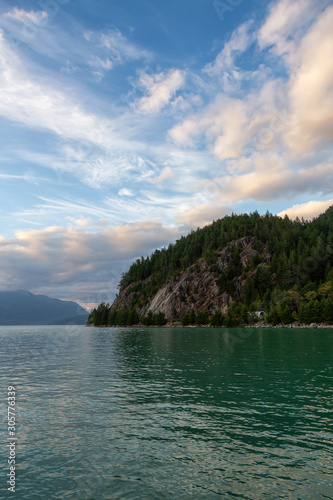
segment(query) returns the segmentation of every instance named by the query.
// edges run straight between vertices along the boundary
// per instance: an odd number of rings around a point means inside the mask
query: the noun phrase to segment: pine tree
[[[208,324],[209,320],[208,314],[205,308],[204,310],[197,311],[196,320],[196,324],[200,325],[204,325]]]
[[[288,324],[293,322],[293,317],[291,309],[286,305],[282,310],[280,315],[281,321],[284,324]]]
[[[223,317],[222,313],[218,308],[214,313],[212,317],[210,322],[212,326],[214,326],[218,327],[223,325]]]
[[[324,321],[328,324],[333,324],[333,300],[331,299],[327,299],[324,301],[323,314],[323,321]]]

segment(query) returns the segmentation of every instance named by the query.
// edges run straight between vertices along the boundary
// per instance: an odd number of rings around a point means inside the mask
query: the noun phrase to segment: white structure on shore
[[[254,311],[253,314],[259,319],[264,319],[265,313],[264,311]]]

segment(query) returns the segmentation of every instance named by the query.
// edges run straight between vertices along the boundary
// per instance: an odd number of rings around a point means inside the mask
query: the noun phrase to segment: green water
[[[162,329],[58,327],[0,327],[1,416],[1,455],[0,498],[31,499],[215,499],[333,499],[333,331],[325,330]],[[7,438],[7,385],[15,385],[17,392],[17,455],[16,494],[7,491],[7,450],[4,443]]]

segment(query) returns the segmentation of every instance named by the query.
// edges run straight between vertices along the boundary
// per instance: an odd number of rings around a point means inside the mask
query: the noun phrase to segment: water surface
[[[333,499],[333,330],[276,330],[139,328],[87,328],[80,326],[32,327],[0,327],[1,418],[1,443],[7,438],[5,420],[7,411],[6,398],[7,385],[16,385],[18,394],[17,458],[18,464],[16,499],[189,499],[193,498],[254,499]],[[6,489],[7,451],[1,446],[1,499],[11,495]]]

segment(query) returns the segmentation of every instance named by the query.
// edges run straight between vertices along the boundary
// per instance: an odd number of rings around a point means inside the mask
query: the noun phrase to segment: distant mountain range
[[[35,295],[27,291],[20,290],[14,291],[0,291],[0,325],[37,325],[60,324],[86,324],[88,316],[88,312],[78,304],[72,301],[68,301],[56,299],[43,295]]]

